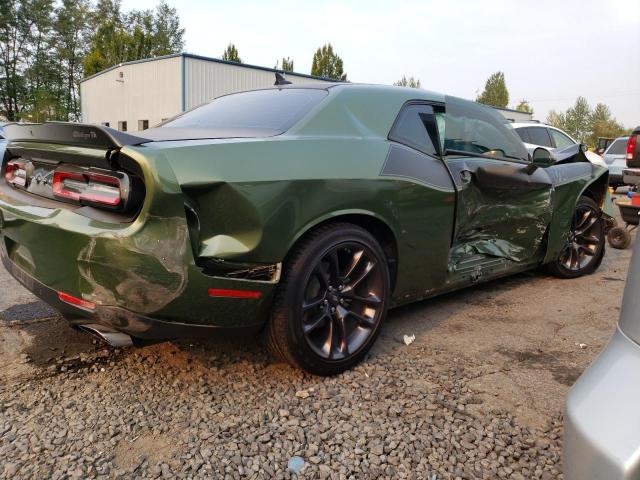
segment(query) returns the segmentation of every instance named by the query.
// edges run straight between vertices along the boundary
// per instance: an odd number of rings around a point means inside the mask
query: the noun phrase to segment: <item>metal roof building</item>
[[[497,110],[507,119],[513,122],[523,122],[530,121],[534,118],[532,113],[511,109],[506,108],[494,107]]]
[[[123,131],[136,131],[143,130],[185,111],[191,109],[222,95],[245,90],[273,86],[275,79],[275,69],[231,62],[184,53],[128,62],[112,67],[82,80],[80,87],[82,122],[101,124]],[[285,78],[293,83],[309,83],[336,82],[329,79],[291,72],[285,72]]]

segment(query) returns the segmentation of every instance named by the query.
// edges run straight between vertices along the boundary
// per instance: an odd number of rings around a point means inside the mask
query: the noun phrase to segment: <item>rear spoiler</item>
[[[61,144],[93,148],[103,148],[109,150],[122,148],[127,145],[139,145],[153,140],[128,134],[105,126],[65,122],[29,123],[11,123],[4,126],[5,135],[10,142],[31,142]]]

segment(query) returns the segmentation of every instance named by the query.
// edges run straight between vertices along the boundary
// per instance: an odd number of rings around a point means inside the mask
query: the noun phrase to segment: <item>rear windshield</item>
[[[617,140],[613,143],[611,145],[607,151],[606,150],[606,154],[617,155],[624,155],[626,152],[626,147],[627,143],[626,139],[624,140]]]
[[[207,129],[222,129],[256,130],[268,135],[277,135],[283,133],[289,129],[324,98],[329,92],[318,89],[299,89],[287,88],[244,92],[220,97],[207,104],[201,106],[165,123],[161,127]]]

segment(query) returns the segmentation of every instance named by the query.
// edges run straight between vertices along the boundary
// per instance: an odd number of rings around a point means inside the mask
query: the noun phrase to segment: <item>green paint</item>
[[[396,305],[532,268],[555,258],[564,242],[578,196],[607,172],[596,166],[589,175],[550,189],[531,192],[489,192],[474,188],[448,192],[432,188],[411,179],[380,176],[389,148],[388,133],[401,106],[410,99],[444,102],[444,96],[415,89],[347,85],[330,89],[330,95],[286,134],[269,138],[161,142],[125,147],[120,151],[139,165],[145,178],[146,198],[137,219],[129,224],[117,224],[88,218],[62,206],[37,207],[25,195],[15,196],[6,185],[0,189],[1,239],[10,258],[30,275],[50,287],[104,305],[116,306],[153,318],[184,323],[235,326],[258,324],[267,320],[275,284],[208,276],[196,264],[196,258],[250,265],[273,264],[285,261],[294,244],[308,231],[323,222],[344,218],[367,225],[373,221],[386,226],[393,236],[397,252],[397,279],[393,296]],[[69,159],[104,159],[104,150],[23,142],[22,151],[48,152]],[[206,294],[209,288],[256,289],[264,294],[259,300],[213,299]],[[198,212],[199,228],[190,228],[185,213],[185,201]]]

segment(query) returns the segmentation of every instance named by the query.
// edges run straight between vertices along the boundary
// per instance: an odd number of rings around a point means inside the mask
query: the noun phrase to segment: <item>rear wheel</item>
[[[311,233],[295,248],[285,266],[285,270],[275,298],[272,316],[265,333],[268,348],[278,357],[313,374],[324,375],[333,375],[350,368],[360,362],[374,342],[387,311],[390,287],[390,277],[386,258],[379,244],[367,231],[354,225],[341,223],[322,227]]]
[[[582,196],[578,201],[567,240],[557,260],[548,264],[547,268],[550,273],[562,278],[574,278],[591,273],[597,269],[603,259],[605,248],[605,229],[600,210],[597,205],[591,198]]]

